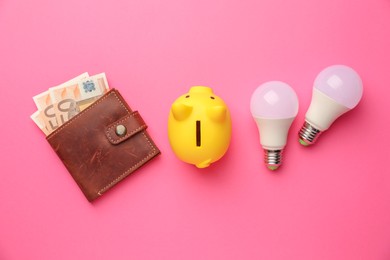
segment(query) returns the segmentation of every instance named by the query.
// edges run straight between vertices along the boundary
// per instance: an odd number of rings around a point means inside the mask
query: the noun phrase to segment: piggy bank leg
[[[200,168],[204,168],[208,167],[211,163],[211,159],[209,159],[207,160],[202,162],[198,164],[196,164],[196,167]]]

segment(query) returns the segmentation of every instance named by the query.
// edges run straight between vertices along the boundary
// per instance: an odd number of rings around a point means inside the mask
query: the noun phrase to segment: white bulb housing
[[[311,103],[305,117],[305,122],[299,134],[300,139],[300,143],[306,146],[314,143],[320,134],[322,132],[328,129],[336,119],[356,106],[361,99],[363,91],[363,86],[362,81],[358,74],[351,68],[343,65],[335,65],[327,68],[320,72],[314,82],[314,85]]]
[[[286,83],[278,81],[271,81],[263,84],[256,89],[252,95],[250,104],[251,112],[259,131],[260,138],[260,142],[265,151],[265,162],[269,169],[273,170],[279,167],[281,163],[282,152],[286,144],[289,129],[298,112],[298,99],[296,94],[292,88]]]

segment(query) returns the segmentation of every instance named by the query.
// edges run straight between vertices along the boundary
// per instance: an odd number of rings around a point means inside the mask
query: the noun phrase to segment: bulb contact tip
[[[304,146],[308,146],[311,144],[309,143],[308,143],[304,140],[300,138],[299,139],[299,143]]]
[[[279,168],[279,166],[274,166],[268,165],[267,168],[272,171],[273,171]]]
[[[265,149],[264,152],[264,161],[268,169],[273,171],[277,169],[281,166],[282,162],[282,156],[283,150],[271,150]]]
[[[309,146],[315,143],[322,132],[316,128],[306,121],[305,122],[301,128],[298,135],[299,135],[299,143],[304,146]]]

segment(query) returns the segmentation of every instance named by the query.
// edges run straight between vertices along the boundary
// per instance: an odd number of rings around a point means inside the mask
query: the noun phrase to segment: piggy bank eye
[[[216,98],[214,96],[210,96],[210,98],[214,100]]]
[[[185,98],[189,98],[190,96],[191,95],[186,95]]]

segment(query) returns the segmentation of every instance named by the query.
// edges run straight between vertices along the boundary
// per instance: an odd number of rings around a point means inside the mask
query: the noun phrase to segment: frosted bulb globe
[[[265,153],[264,159],[267,167],[272,170],[276,169],[281,165],[282,159],[282,153],[286,144],[288,132],[291,125],[298,112],[298,99],[296,94],[292,88],[286,83],[278,81],[270,81],[259,86],[254,92],[251,97],[250,106],[251,112],[259,131],[260,141]]]
[[[302,145],[306,146],[314,143],[322,132],[328,129],[335,120],[343,114],[354,108],[358,104],[361,99],[363,91],[363,86],[362,81],[356,71],[349,67],[344,65],[335,65],[326,68],[318,74],[314,82],[313,94],[311,103],[305,117],[305,122],[299,133],[299,140]]]

